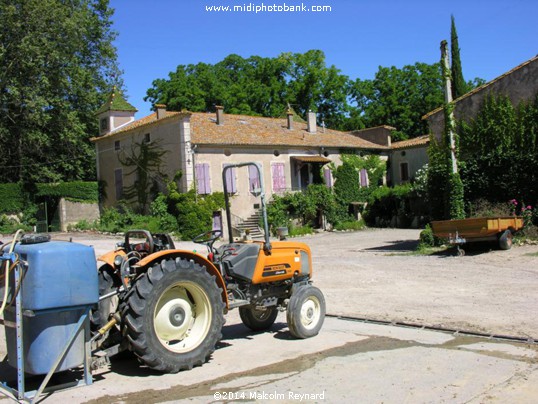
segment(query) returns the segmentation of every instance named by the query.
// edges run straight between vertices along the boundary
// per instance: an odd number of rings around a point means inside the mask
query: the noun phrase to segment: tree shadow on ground
[[[395,240],[387,242],[390,244],[378,246],[361,249],[361,251],[369,251],[390,252],[399,252],[416,251],[419,241],[417,240]]]

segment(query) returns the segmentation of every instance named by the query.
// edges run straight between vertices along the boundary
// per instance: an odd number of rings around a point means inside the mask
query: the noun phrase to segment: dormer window
[[[109,123],[107,118],[102,118],[100,122],[100,125],[101,131],[107,131],[109,128]]]

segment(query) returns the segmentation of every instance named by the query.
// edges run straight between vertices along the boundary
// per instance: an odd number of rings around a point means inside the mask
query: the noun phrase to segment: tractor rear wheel
[[[173,373],[203,364],[215,349],[215,345],[221,338],[221,332],[224,321],[224,305],[221,295],[221,290],[215,282],[215,276],[210,275],[203,267],[191,261],[179,258],[164,260],[150,268],[135,283],[128,296],[125,321],[130,348],[145,365],[160,372]]]
[[[243,324],[249,328],[254,331],[259,331],[266,330],[271,327],[274,323],[278,314],[278,309],[275,307],[269,307],[264,310],[258,310],[254,308],[250,308],[240,307],[239,312]]]
[[[97,308],[90,313],[90,322],[92,331],[97,331],[109,321],[111,315],[117,311],[119,302],[118,295],[99,301]],[[116,290],[121,284],[121,282],[114,272],[113,268],[105,264],[98,269],[98,284],[99,296],[103,296]]]
[[[303,339],[315,336],[319,333],[325,318],[325,300],[323,294],[318,288],[311,286],[299,287],[291,296],[287,308],[287,321],[290,333],[297,338]]]

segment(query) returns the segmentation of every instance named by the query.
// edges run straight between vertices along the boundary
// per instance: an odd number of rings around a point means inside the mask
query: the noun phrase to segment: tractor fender
[[[114,268],[114,263],[115,257],[119,255],[121,256],[125,256],[126,254],[124,250],[123,249],[119,249],[117,250],[111,251],[102,255],[98,257],[97,256],[97,260],[103,262],[107,264],[111,267]]]
[[[228,309],[228,300],[226,284],[220,272],[213,263],[203,256],[194,252],[185,250],[164,250],[149,255],[144,258],[135,264],[134,267],[141,268],[150,266],[157,262],[161,262],[163,258],[172,258],[170,259],[181,258],[191,260],[203,267],[212,275],[214,275],[218,286],[222,289],[221,293],[223,301]]]

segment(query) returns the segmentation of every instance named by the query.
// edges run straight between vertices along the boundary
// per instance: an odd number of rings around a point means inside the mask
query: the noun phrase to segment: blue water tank
[[[45,374],[49,372],[74,332],[78,322],[85,311],[79,307],[72,309],[60,309],[60,311],[44,312],[36,312],[34,317],[23,316],[23,345],[24,369],[26,373],[36,375]],[[84,363],[84,330],[81,330],[63,360],[55,372],[76,368]],[[17,349],[16,328],[6,325],[5,329],[8,361],[10,366],[17,368]],[[4,312],[5,321],[15,323],[15,311],[11,307]]]
[[[17,244],[14,251],[27,264],[22,283],[21,294],[23,310],[31,310],[32,314],[26,313],[23,317],[23,348],[26,372],[33,374],[44,374],[49,372],[53,364],[68,342],[86,308],[98,302],[98,280],[95,255],[93,248],[82,244],[58,241],[51,241],[34,244]],[[9,363],[12,367],[17,367],[17,344],[15,328],[9,325],[15,322],[14,305],[5,311],[6,325],[6,339]],[[61,371],[82,365],[84,357],[84,332],[82,331],[75,340],[57,371]],[[10,289],[15,290],[12,275]]]
[[[97,303],[99,298],[98,285],[98,278],[95,255],[93,247],[88,246],[77,243],[58,241],[52,241],[36,244],[17,244],[14,251],[20,258],[29,265],[24,277],[22,291],[22,304],[24,309],[31,310],[40,310],[52,308],[67,307]]]

